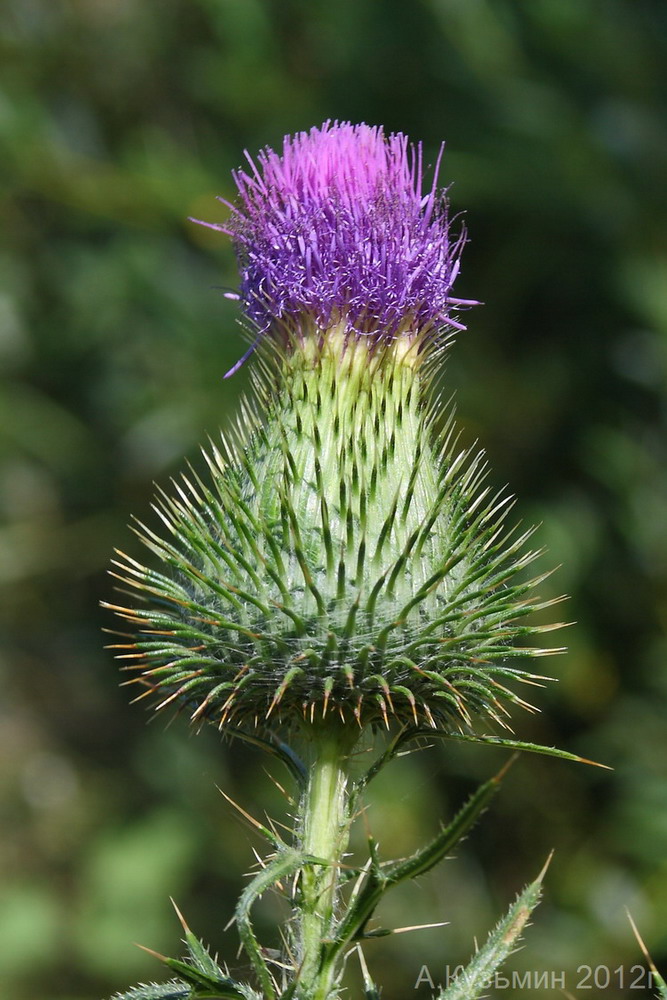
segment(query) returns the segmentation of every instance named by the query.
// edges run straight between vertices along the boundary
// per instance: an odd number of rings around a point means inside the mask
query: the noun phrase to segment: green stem
[[[299,917],[301,958],[298,996],[304,1000],[328,1000],[335,982],[335,967],[328,963],[322,966],[326,943],[331,939],[337,901],[341,859],[348,843],[350,818],[347,782],[347,756],[358,733],[350,734],[350,727],[326,727],[313,734],[314,759],[309,772],[308,783],[302,802],[302,849],[305,854],[318,859],[319,864],[304,865],[301,882],[301,901]]]

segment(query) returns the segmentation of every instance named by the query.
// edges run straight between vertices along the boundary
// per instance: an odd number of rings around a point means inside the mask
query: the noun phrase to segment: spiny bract
[[[168,569],[150,569],[125,556],[119,561],[121,579],[144,598],[141,607],[115,609],[136,628],[136,639],[114,645],[119,656],[157,698],[159,709],[172,704],[188,710],[194,722],[207,718],[229,728],[324,719],[330,711],[361,726],[387,723],[392,716],[403,723],[468,729],[475,716],[484,715],[503,725],[507,702],[526,704],[505,685],[509,679],[537,679],[506,662],[544,651],[513,645],[541,629],[523,624],[523,617],[538,606],[526,596],[536,582],[522,579],[521,572],[535,555],[524,547],[528,536],[503,527],[509,498],[488,490],[482,458],[458,449],[451,419],[438,440],[434,406],[426,401],[433,360],[418,339],[401,338],[381,348],[334,330],[326,338],[305,340],[290,351],[265,352],[254,373],[256,405],[246,409],[236,443],[211,448],[207,456],[210,480],[191,474],[175,485],[175,496],[161,494],[156,507],[170,535],[167,539],[144,527],[139,534]]]

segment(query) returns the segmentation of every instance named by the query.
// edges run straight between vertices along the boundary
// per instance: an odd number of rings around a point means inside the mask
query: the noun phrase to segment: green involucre
[[[524,624],[524,617],[540,605],[527,596],[537,581],[526,581],[521,573],[536,555],[525,547],[529,535],[504,527],[509,497],[488,490],[482,457],[458,449],[452,419],[438,435],[435,408],[428,400],[433,361],[407,336],[381,348],[332,332],[320,342],[305,340],[264,358],[255,371],[254,404],[246,405],[236,441],[208,451],[209,481],[193,473],[174,485],[173,497],[161,492],[155,507],[168,531],[164,538],[142,525],[139,535],[164,564],[155,570],[122,555],[120,578],[138,592],[142,602],[135,608],[114,608],[136,628],[136,639],[115,645],[119,656],[157,698],[157,708],[175,705],[188,711],[194,721],[210,719],[222,727],[254,727],[269,718],[288,725],[334,713],[361,726],[397,721],[467,731],[476,715],[502,722],[508,703],[525,704],[504,682],[536,678],[507,662],[546,651],[525,647],[523,641],[541,629]]]

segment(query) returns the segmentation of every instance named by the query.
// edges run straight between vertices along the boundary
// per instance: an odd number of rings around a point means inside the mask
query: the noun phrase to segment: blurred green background
[[[2,230],[0,312],[0,555],[2,647],[0,672],[0,994],[4,1000],[97,1000],[161,971],[132,941],[174,954],[181,935],[167,896],[173,895],[194,929],[234,964],[236,931],[223,931],[252,860],[250,837],[216,789],[216,783],[255,814],[284,808],[259,756],[205,732],[193,738],[182,721],[147,723],[143,707],[130,704],[100,630],[113,624],[97,603],[112,594],[106,570],[114,544],[135,553],[130,516],[148,517],[154,481],[164,485],[232,413],[248,372],[224,383],[221,376],[244,349],[234,307],[215,287],[235,285],[235,261],[224,237],[187,224],[186,217],[223,218],[215,194],[231,196],[230,171],[250,151],[333,117],[381,124],[423,141],[430,161],[443,138],[448,144],[442,173],[471,233],[457,294],[482,299],[450,357],[444,392],[455,392],[467,441],[478,439],[488,452],[494,483],[518,493],[518,518],[542,522],[543,568],[563,564],[546,589],[570,593],[567,655],[547,663],[560,680],[538,696],[543,715],[516,717],[517,736],[559,745],[614,766],[613,773],[527,756],[514,766],[503,792],[455,861],[389,900],[382,917],[389,926],[450,919],[449,927],[379,941],[366,952],[389,1000],[429,997],[428,985],[413,989],[423,963],[436,983],[463,959],[555,847],[546,896],[512,969],[562,971],[574,996],[647,996],[646,980],[629,970],[641,960],[624,912],[631,909],[657,962],[667,968],[667,446],[667,72],[667,4],[658,0],[315,0],[6,0],[1,20],[0,161]],[[372,799],[368,816],[387,853],[407,852],[450,813],[476,780],[490,775],[508,756],[498,750],[437,748],[396,764]],[[277,915],[269,899],[262,912],[266,926]],[[594,983],[582,966],[607,968]]]

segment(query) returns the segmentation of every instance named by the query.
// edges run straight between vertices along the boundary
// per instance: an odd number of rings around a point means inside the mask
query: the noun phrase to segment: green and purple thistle
[[[536,553],[525,547],[530,534],[505,527],[510,498],[486,486],[484,460],[460,447],[452,419],[445,420],[431,386],[448,338],[461,327],[460,310],[475,303],[451,295],[466,235],[452,230],[446,197],[437,187],[441,149],[431,183],[424,194],[422,151],[400,134],[385,136],[379,127],[330,124],[286,139],[280,154],[267,149],[234,176],[239,195],[226,224],[212,226],[231,236],[240,263],[242,312],[255,334],[252,396],[234,433],[206,453],[209,476],[185,475],[172,497],[162,492],[155,506],[168,532],[164,537],[144,527],[140,536],[163,564],[154,570],[121,555],[119,575],[141,598],[136,608],[115,608],[136,629],[136,638],[115,648],[160,709],[173,706],[188,713],[195,724],[208,719],[227,731],[319,723],[332,717],[360,728],[398,723],[470,734],[479,718],[507,727],[508,705],[525,704],[511,684],[539,680],[520,666],[527,658],[550,651],[530,646],[530,638],[543,629],[525,621],[540,604],[530,596],[537,581],[524,576]]]
[[[329,124],[285,140],[280,154],[267,149],[234,176],[239,195],[224,225],[204,223],[232,237],[242,277],[238,296],[252,339],[252,392],[232,433],[206,451],[207,473],[189,472],[154,504],[163,529],[140,526],[137,532],[158,561],[156,569],[119,554],[116,576],[137,595],[134,607],[111,606],[133,631],[114,644],[118,657],[159,708],[187,712],[195,726],[207,721],[272,749],[290,768],[300,790],[289,838],[256,822],[272,849],[241,895],[234,915],[242,944],[253,970],[253,985],[232,981],[185,925],[186,959],[162,959],[177,980],[127,991],[121,1000],[194,1000],[210,996],[239,1000],[334,1000],[340,996],[345,961],[356,944],[361,958],[367,1000],[380,996],[366,970],[360,943],[385,891],[424,873],[450,853],[494,796],[503,772],[483,784],[432,841],[404,859],[383,862],[371,837],[369,858],[356,868],[346,855],[355,804],[369,782],[406,744],[425,733],[573,756],[477,731],[480,724],[507,731],[511,706],[524,705],[514,686],[542,680],[522,667],[529,658],[549,652],[532,642],[545,629],[526,620],[541,607],[526,569],[537,555],[527,545],[532,532],[506,526],[510,497],[487,486],[484,458],[461,447],[451,414],[445,415],[432,387],[447,343],[472,302],[452,295],[466,233],[452,229],[446,196],[438,187],[441,148],[430,185],[424,190],[422,147],[367,125]],[[542,874],[518,898],[461,975],[438,1000],[475,1000],[484,994],[489,975],[512,951],[539,896]],[[289,897],[292,915],[285,929],[286,953],[274,962],[257,941],[250,914],[254,901],[278,884]],[[394,730],[362,777],[355,777],[349,755],[366,730]],[[310,758],[306,768],[285,741],[300,734]]]

